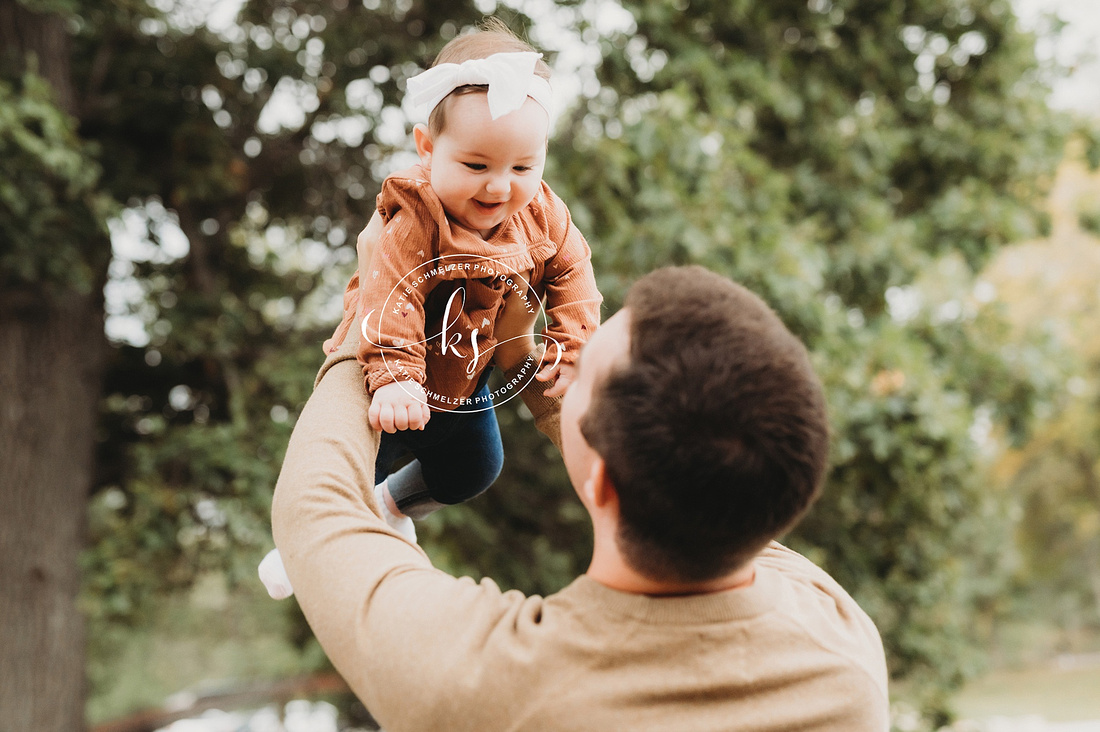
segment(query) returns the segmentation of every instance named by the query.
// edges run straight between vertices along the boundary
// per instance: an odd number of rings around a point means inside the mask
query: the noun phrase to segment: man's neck
[[[589,577],[612,589],[637,594],[656,596],[666,596],[704,594],[736,589],[751,586],[755,578],[755,567],[752,561],[721,577],[701,582],[676,582],[655,580],[641,574],[629,566],[618,551],[602,551],[598,545],[594,550],[592,562],[587,572]]]

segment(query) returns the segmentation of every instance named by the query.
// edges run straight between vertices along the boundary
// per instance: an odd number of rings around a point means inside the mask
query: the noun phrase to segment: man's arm
[[[272,511],[273,533],[303,612],[335,667],[379,721],[395,729],[437,729],[449,692],[471,669],[496,657],[528,629],[536,627],[542,601],[516,592],[502,593],[492,580],[457,579],[433,568],[421,548],[404,540],[381,519],[373,497],[373,471],[380,435],[369,428],[366,417],[369,402],[355,358],[357,330],[353,329],[347,342],[327,359],[315,389],[295,425],[276,488]]]

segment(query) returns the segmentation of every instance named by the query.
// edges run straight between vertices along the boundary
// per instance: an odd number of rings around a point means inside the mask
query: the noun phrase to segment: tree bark
[[[101,296],[69,294],[56,303],[23,292],[0,295],[0,420],[0,670],[0,731],[70,732],[84,728],[84,622],[76,603],[80,585],[79,555],[83,547],[87,498],[93,477],[95,428],[105,351]]]
[[[89,293],[62,292],[32,285],[0,291],[0,732],[71,732],[84,729],[85,671],[84,623],[77,605],[88,493],[93,481],[95,432],[106,352],[103,324],[102,282]],[[59,107],[71,114],[74,110],[69,40],[62,17],[31,12],[15,0],[0,0],[0,76],[17,76],[29,67],[53,85]]]
[[[37,75],[49,82],[54,89],[58,106],[70,114],[75,114],[75,101],[71,77],[70,39],[63,19],[55,15],[45,15],[29,11],[15,0],[0,0],[0,69],[8,73],[20,74],[30,65]]]

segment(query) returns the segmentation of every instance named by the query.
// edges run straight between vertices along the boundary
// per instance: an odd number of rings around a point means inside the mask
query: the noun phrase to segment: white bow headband
[[[447,63],[439,64],[407,80],[407,91],[415,108],[425,117],[448,95],[457,88],[468,85],[488,85],[488,102],[491,116],[494,120],[522,107],[527,97],[531,97],[546,110],[552,125],[554,118],[551,86],[547,80],[535,74],[535,66],[541,54],[534,52],[508,52],[494,54],[486,58],[468,60],[459,64]]]

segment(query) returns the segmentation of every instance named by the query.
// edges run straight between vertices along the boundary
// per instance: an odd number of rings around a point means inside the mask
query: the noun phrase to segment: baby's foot
[[[293,590],[280,555],[277,549],[273,549],[264,558],[259,565],[258,570],[259,577],[272,598],[279,600],[289,597],[293,594]]]
[[[381,509],[382,515],[388,525],[412,543],[417,543],[416,531],[412,519],[404,515],[398,516],[390,506],[392,499],[389,495],[386,482],[384,481],[375,487],[375,498]]]

